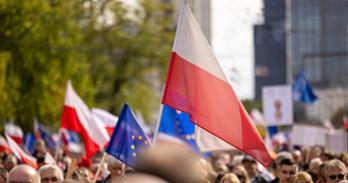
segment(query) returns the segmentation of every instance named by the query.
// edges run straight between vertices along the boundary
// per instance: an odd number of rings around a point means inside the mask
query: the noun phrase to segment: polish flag
[[[68,130],[73,131],[80,134],[84,142],[86,157],[84,158],[88,159],[101,149],[110,139],[107,132],[105,128],[103,127],[93,119],[92,113],[90,109],[86,105],[76,93],[73,88],[70,81],[68,81],[64,105],[64,109],[61,120],[61,128]]]
[[[8,144],[6,140],[3,136],[0,135],[0,152],[4,151],[8,152],[12,152],[11,151]]]
[[[162,103],[166,104],[178,110],[189,113],[191,120],[197,125],[214,135],[244,152],[252,156],[265,166],[269,166],[272,160],[271,156],[264,143],[261,137],[258,133],[252,121],[229,83],[205,38],[185,1],[182,5],[179,17],[175,41],[173,47],[170,66],[167,77],[164,94],[163,93]]]
[[[6,135],[6,136],[9,147],[12,152],[22,163],[27,164],[37,169],[38,167],[37,163],[36,162],[36,158],[33,157],[24,152],[16,142],[7,134]]]
[[[9,135],[18,145],[21,145],[23,140],[23,132],[21,128],[13,123],[7,123],[6,125],[5,123],[4,130],[5,128],[5,133]]]
[[[93,108],[92,111],[92,113],[94,120],[101,124],[107,131],[110,137],[112,135],[112,131],[113,132],[117,122],[118,118],[118,117],[104,110],[96,108]]]

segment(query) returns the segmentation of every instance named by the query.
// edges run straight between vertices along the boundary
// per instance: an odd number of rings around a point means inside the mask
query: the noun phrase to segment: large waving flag
[[[133,112],[129,106],[125,104],[120,115],[116,126],[108,146],[105,152],[113,156],[126,164],[131,167],[134,167],[135,163],[135,158],[137,157],[137,153],[143,149],[150,146],[150,142],[148,138],[143,130],[140,126]]]
[[[73,131],[80,134],[84,142],[86,155],[85,159],[87,159],[94,155],[97,152],[109,141],[109,137],[107,132],[105,128],[98,123],[93,120],[92,113],[86,105],[76,93],[73,89],[70,80],[67,85],[65,100],[64,105],[64,109],[61,120],[61,128],[64,129]]]
[[[4,127],[4,129],[5,133],[11,137],[18,145],[21,145],[23,140],[23,133],[22,129],[18,126],[11,122],[10,123],[6,123]]]
[[[193,16],[188,6],[186,0],[182,5],[179,17],[175,41],[173,47],[170,66],[165,87],[162,103],[166,104],[176,109],[189,113],[190,117],[193,122],[207,131],[246,153],[252,156],[264,165],[269,166],[272,160],[271,156],[248,114],[233,90],[222,70],[205,38]]]
[[[7,137],[8,144],[12,152],[22,163],[27,164],[35,168],[38,168],[36,161],[36,158],[33,157],[24,152],[20,147],[10,136],[6,134],[6,139]]]
[[[312,88],[307,79],[305,73],[303,69],[302,68],[299,74],[298,74],[296,79],[293,85],[293,97],[295,101],[300,101],[304,103],[310,104],[315,102],[318,98],[314,93]]]
[[[94,118],[94,120],[101,124],[107,131],[109,135],[110,137],[112,133],[113,132],[116,125],[117,120],[118,122],[118,117],[104,110],[96,108],[93,108],[92,110],[92,114]]]

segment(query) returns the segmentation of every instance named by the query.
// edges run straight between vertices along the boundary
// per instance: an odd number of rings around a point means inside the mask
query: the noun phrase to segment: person
[[[35,149],[33,155],[36,158],[45,157],[46,153],[47,149],[46,151],[46,147],[45,142],[41,139],[39,139],[35,144]]]
[[[334,159],[335,160],[328,161],[326,165],[323,168],[323,176],[322,178],[323,182],[328,183],[336,183],[342,180],[346,180],[346,176],[347,170],[344,164],[340,160]]]
[[[41,179],[41,183],[47,183],[49,182],[60,183],[64,180],[64,176],[62,170],[58,167],[54,165],[42,165],[38,171],[40,175]]]
[[[311,175],[306,172],[300,172],[298,173],[297,173],[295,177],[295,182],[293,183],[313,183],[313,181]]]
[[[108,177],[106,177],[102,183],[108,183],[120,181],[125,178],[126,165],[115,158],[111,156],[108,156],[107,163],[107,168],[110,173]]]
[[[16,158],[12,155],[8,155],[4,162],[4,167],[8,172],[12,170],[17,164],[18,163]]]
[[[295,161],[291,158],[285,158],[281,160],[277,166],[276,177],[275,179],[270,182],[272,183],[293,183],[295,178],[295,176],[298,170],[298,167]]]
[[[309,164],[309,169],[308,171],[311,176],[313,180],[313,182],[317,182],[320,172],[320,168],[319,170],[321,163],[322,165],[322,160],[319,158],[315,158],[311,160]]]
[[[239,166],[234,167],[232,171],[232,173],[234,173],[238,178],[241,183],[250,183],[250,180],[248,175],[245,169],[242,165],[237,165]]]
[[[15,167],[9,172],[9,176],[8,181],[9,183],[16,182],[16,183],[21,182],[40,183],[40,176],[34,168],[28,165],[22,164]]]
[[[8,172],[5,168],[1,167],[0,168],[0,183],[6,183],[8,179]]]
[[[237,176],[236,175],[232,173],[229,173],[225,175],[221,178],[220,183],[241,183]]]

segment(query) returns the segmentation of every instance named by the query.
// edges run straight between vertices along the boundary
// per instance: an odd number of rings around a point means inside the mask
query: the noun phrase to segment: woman
[[[234,173],[238,178],[241,183],[250,183],[250,179],[244,167],[240,165],[237,166],[232,169],[232,173]]]

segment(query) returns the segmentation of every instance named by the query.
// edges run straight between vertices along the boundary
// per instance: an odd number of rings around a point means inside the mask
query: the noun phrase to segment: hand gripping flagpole
[[[96,183],[96,181],[101,170],[101,168],[103,165],[105,161],[107,155],[108,154],[104,152],[103,156],[99,164],[96,174],[94,176],[92,183]]]

